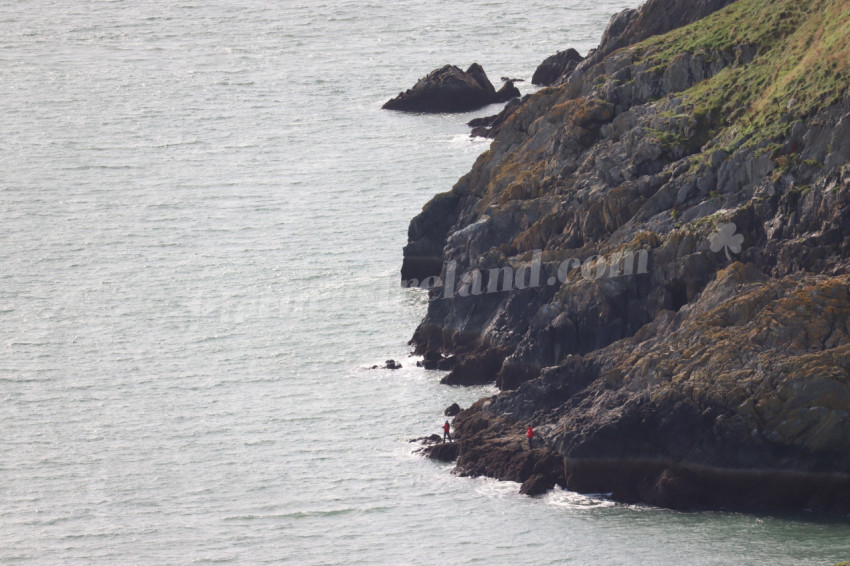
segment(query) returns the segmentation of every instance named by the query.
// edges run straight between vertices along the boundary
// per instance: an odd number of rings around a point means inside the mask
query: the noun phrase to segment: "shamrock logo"
[[[713,233],[709,238],[711,252],[719,252],[722,248],[725,252],[727,257],[731,262],[730,250],[736,254],[741,252],[744,236],[740,234],[736,234],[736,225],[730,222],[719,226],[717,232]]]

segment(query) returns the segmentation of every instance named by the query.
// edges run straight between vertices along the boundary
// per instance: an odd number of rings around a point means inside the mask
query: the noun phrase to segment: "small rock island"
[[[513,98],[520,96],[520,92],[514,85],[512,80],[507,80],[498,92],[488,78],[481,65],[474,63],[465,71],[450,64],[433,71],[421,79],[411,88],[385,103],[382,109],[411,112],[434,113],[456,113],[472,111],[490,104],[506,102]]]

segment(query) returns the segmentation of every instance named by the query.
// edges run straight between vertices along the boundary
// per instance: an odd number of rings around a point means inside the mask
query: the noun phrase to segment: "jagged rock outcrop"
[[[471,127],[471,137],[477,137],[494,138],[501,128],[519,107],[527,101],[530,95],[527,95],[521,99],[517,98],[511,99],[499,113],[495,115],[473,119],[467,125]]]
[[[487,77],[482,67],[474,62],[465,72],[453,65],[447,65],[433,71],[421,79],[411,88],[383,104],[383,109],[414,112],[442,113],[471,111],[490,104],[505,102],[521,94],[509,79],[497,92]]]
[[[613,20],[601,47],[556,85],[530,96],[503,122],[492,144],[450,191],[435,197],[411,223],[402,276],[431,287],[428,313],[411,340],[417,351],[452,357],[456,364],[444,382],[459,384],[495,380],[504,392],[486,405],[478,404],[457,415],[458,471],[526,481],[534,474],[503,473],[501,466],[516,467],[517,459],[502,436],[532,421],[561,459],[565,485],[578,491],[613,492],[615,498],[684,508],[784,506],[849,511],[850,371],[847,330],[850,259],[850,46],[848,13],[839,0],[753,0],[688,2],[654,0]],[[475,434],[462,432],[465,421],[476,423]]]

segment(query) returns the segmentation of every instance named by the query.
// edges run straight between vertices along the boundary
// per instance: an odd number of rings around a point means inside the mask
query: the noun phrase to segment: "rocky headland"
[[[496,382],[502,392],[456,414],[454,447],[425,449],[457,461],[456,472],[522,482],[524,493],[536,494],[557,484],[584,493],[610,493],[615,500],[684,508],[791,508],[850,513],[850,53],[850,6],[844,0],[650,0],[641,8],[614,15],[599,47],[580,60],[567,50],[546,63],[547,87],[507,107],[498,121],[482,125],[494,141],[450,191],[436,195],[411,222],[401,275],[406,284],[430,287],[429,309],[411,341],[427,368],[450,370],[442,381],[456,385]],[[530,423],[538,431],[537,446],[529,451],[522,434]]]

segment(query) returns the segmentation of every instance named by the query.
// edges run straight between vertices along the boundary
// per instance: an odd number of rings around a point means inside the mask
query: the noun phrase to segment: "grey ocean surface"
[[[435,193],[450,189],[488,143],[470,139],[464,121],[495,109],[459,116],[402,115],[379,110],[381,103],[438,65],[481,63],[495,83],[503,75],[528,78],[542,58],[571,45],[584,52],[596,44],[610,15],[638,0],[362,2],[68,2],[1,2],[0,7],[0,385],[0,562],[46,564],[129,563],[458,564],[828,564],[850,557],[850,524],[837,518],[677,512],[613,504],[561,491],[536,499],[519,496],[517,484],[455,477],[443,466],[414,455],[407,438],[440,431],[443,408],[456,401],[464,406],[495,389],[441,387],[438,374],[417,369],[406,343],[425,310],[425,295],[396,286],[408,222]],[[403,362],[398,372],[365,369],[388,358]]]

